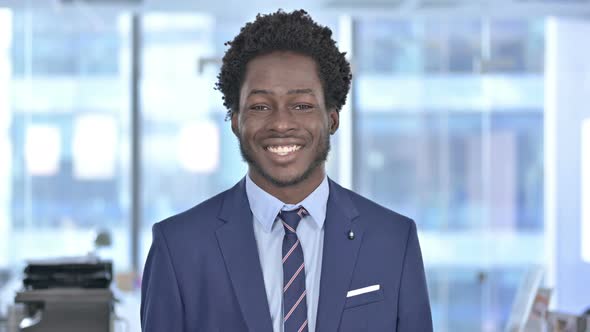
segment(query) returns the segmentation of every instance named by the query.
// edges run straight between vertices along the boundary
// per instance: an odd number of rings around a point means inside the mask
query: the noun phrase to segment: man
[[[222,92],[233,132],[238,138],[242,155],[249,167],[247,176],[232,188],[180,214],[154,225],[152,246],[145,266],[142,288],[141,322],[143,331],[253,331],[257,332],[346,331],[390,331],[413,332],[432,331],[431,315],[421,254],[414,222],[341,187],[326,177],[324,166],[330,146],[329,136],[338,130],[340,109],[345,102],[351,79],[350,66],[331,38],[331,30],[315,23],[304,10],[288,13],[280,11],[267,15],[258,15],[255,21],[247,24],[228,46],[216,87]]]

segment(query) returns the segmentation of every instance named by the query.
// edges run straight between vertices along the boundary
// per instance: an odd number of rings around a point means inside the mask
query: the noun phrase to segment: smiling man
[[[338,130],[340,110],[345,102],[351,80],[350,65],[332,40],[330,30],[315,23],[304,10],[288,13],[280,11],[267,15],[258,15],[255,21],[247,24],[231,42],[224,57],[217,88],[222,92],[233,132],[238,139],[241,153],[248,166],[248,174],[232,188],[182,213],[154,225],[152,246],[145,266],[142,287],[141,322],[143,331],[254,331],[258,332],[345,331],[386,331],[411,332],[432,331],[431,315],[422,259],[414,222],[338,185],[326,176],[325,164],[330,148],[330,136]]]

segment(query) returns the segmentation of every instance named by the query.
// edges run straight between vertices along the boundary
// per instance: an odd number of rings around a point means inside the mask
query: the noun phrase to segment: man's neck
[[[287,204],[296,204],[302,201],[314,191],[322,182],[326,176],[325,169],[322,167],[312,174],[305,180],[293,185],[287,186],[278,186],[260,175],[257,172],[249,171],[249,175],[251,179],[255,184],[268,193]]]

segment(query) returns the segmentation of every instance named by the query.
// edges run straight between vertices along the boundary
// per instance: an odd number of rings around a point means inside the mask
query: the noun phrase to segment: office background
[[[317,21],[332,28],[340,49],[347,51],[353,66],[354,81],[328,163],[329,176],[381,204],[413,218],[417,223],[424,257],[436,331],[503,331],[518,289],[527,271],[536,265],[545,269],[544,284],[554,289],[552,308],[578,313],[590,306],[590,62],[590,1],[454,1],[432,0],[367,2],[339,0],[301,3]],[[261,1],[239,4],[149,0],[109,1],[0,1],[0,269],[7,282],[0,281],[0,310],[13,300],[14,286],[27,259],[85,254],[93,249],[94,235],[105,230],[111,233],[114,244],[100,253],[113,259],[116,273],[132,278],[123,295],[130,321],[136,320],[139,278],[150,244],[152,223],[186,209],[236,183],[247,171],[225,116],[220,94],[213,89],[225,43],[258,13],[296,7]]]

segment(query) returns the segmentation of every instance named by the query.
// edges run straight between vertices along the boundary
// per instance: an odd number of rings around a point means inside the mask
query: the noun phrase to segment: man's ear
[[[339,112],[334,109],[333,109],[329,111],[329,119],[330,127],[329,125],[330,134],[332,134],[332,135],[336,132],[339,127]]]
[[[239,133],[238,126],[238,112],[234,111],[232,111],[231,118],[231,128],[234,135],[239,136],[238,133]]]

